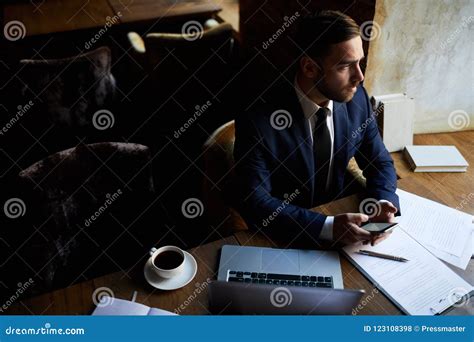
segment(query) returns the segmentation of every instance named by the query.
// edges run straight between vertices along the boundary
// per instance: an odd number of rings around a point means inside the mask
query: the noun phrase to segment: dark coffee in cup
[[[164,270],[168,270],[176,268],[182,264],[184,260],[183,255],[176,251],[172,250],[167,250],[160,253],[154,258],[153,263],[156,267]]]

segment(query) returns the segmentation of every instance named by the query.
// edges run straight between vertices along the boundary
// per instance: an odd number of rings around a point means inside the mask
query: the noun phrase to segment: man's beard
[[[355,93],[354,91],[350,91],[348,87],[342,89],[344,90],[340,91],[334,91],[330,89],[324,81],[324,78],[323,80],[317,81],[314,82],[314,86],[325,98],[338,102],[347,102],[351,101]]]

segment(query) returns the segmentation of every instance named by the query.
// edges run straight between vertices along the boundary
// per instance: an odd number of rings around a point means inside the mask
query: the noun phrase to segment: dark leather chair
[[[200,153],[200,148],[209,135],[220,126],[233,118],[230,95],[233,82],[229,83],[235,70],[236,58],[235,42],[232,26],[226,22],[193,34],[181,33],[149,33],[141,40],[137,34],[129,33],[129,39],[139,60],[142,60],[147,71],[146,109],[142,119],[147,121],[146,127],[142,133],[149,138],[144,140],[148,144],[152,144],[153,136],[158,132],[172,136],[184,126],[186,131],[176,141],[192,156]]]
[[[8,98],[12,105],[9,118],[3,118],[3,122],[11,122],[11,127],[0,139],[9,159],[13,160],[21,168],[25,168],[37,161],[59,151],[76,146],[81,140],[85,143],[104,141],[115,141],[119,135],[116,131],[122,121],[113,108],[117,83],[111,72],[111,50],[105,46],[73,57],[58,59],[24,59],[19,62],[17,77],[12,80]],[[107,110],[94,116],[100,110]]]
[[[68,285],[114,271],[123,270],[137,263],[146,255],[153,244],[157,243],[167,230],[159,228],[164,226],[164,218],[159,201],[155,201],[155,195],[151,172],[151,157],[148,147],[137,144],[107,142],[80,146],[56,153],[30,166],[19,174],[20,183],[18,193],[25,205],[24,215],[8,222],[8,234],[4,235],[10,254],[9,261],[2,264],[9,270],[7,280],[16,284],[32,277],[36,284],[31,290],[36,293]]]
[[[234,161],[233,153],[235,138],[235,131],[234,120],[220,127],[210,136],[203,146],[204,169],[207,177],[203,178],[203,198],[208,222],[213,229],[217,229],[218,235],[227,236],[241,230],[246,230],[247,226],[245,222],[233,205],[235,202],[235,184]]]

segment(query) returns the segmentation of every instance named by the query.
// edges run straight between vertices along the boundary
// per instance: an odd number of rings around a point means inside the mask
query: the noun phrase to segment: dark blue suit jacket
[[[398,197],[395,193],[397,180],[392,158],[386,149],[379,134],[376,118],[371,109],[366,91],[361,85],[351,101],[346,103],[333,102],[334,137],[333,183],[329,194],[322,194],[320,189],[315,189],[315,169],[309,125],[305,118],[294,88],[290,86],[278,86],[269,97],[270,101],[240,115],[236,120],[236,136],[234,152],[239,203],[238,209],[249,225],[260,229],[270,227],[274,231],[304,232],[317,239],[327,216],[307,210],[326,201],[343,196],[347,179],[346,170],[349,161],[354,155],[367,180],[367,198],[384,199],[393,203],[400,211]],[[290,114],[291,125],[284,129],[278,130],[271,125],[271,115],[278,110],[284,110]]]

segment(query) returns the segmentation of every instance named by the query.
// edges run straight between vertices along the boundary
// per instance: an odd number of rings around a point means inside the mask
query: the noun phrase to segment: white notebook
[[[468,166],[467,162],[455,146],[439,146],[417,145],[405,146],[404,154],[413,171],[416,172],[465,172]]]
[[[364,274],[404,312],[410,315],[433,315],[441,313],[474,290],[472,286],[449,268],[420,244],[401,229],[397,227],[388,239],[375,246],[357,245],[344,246],[343,251],[354,265]],[[408,262],[400,262],[363,255],[356,253],[359,249],[363,249],[403,257],[409,260]]]
[[[130,315],[141,316],[166,315],[177,315],[175,313],[160,309],[154,308],[149,307],[145,305],[139,303],[121,299],[105,296],[101,298],[101,302],[97,306],[92,315],[114,315],[123,316]]]

